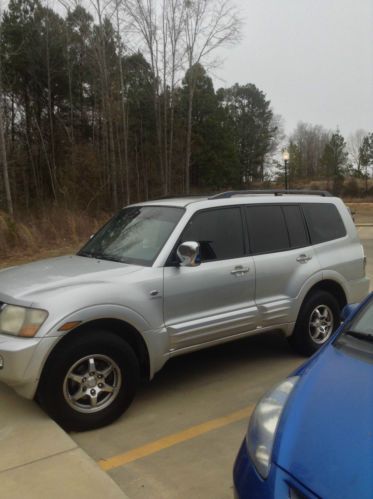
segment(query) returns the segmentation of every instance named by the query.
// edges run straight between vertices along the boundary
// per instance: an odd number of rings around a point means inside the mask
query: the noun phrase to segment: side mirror
[[[177,249],[177,255],[180,261],[180,266],[187,267],[196,267],[201,263],[198,261],[200,244],[194,241],[188,241],[181,244]]]
[[[342,322],[345,322],[348,317],[355,311],[359,304],[357,303],[353,304],[349,304],[347,305],[342,309],[340,317]]]

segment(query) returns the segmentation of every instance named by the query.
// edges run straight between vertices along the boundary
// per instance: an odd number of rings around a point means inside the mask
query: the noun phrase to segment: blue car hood
[[[275,462],[320,497],[330,499],[372,499],[373,495],[373,364],[369,360],[353,356],[345,350],[329,345],[307,365],[284,412],[273,457]]]

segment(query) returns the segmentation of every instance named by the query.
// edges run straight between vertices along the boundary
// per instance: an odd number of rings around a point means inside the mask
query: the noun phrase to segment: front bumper
[[[56,341],[56,338],[23,338],[0,334],[0,381],[13,388],[21,395],[30,399],[34,397],[42,368],[50,350]]]
[[[318,497],[283,470],[276,465],[272,463],[268,478],[264,480],[258,474],[248,454],[245,440],[240,449],[235,462],[233,474],[234,482],[234,493],[236,499],[318,499]]]

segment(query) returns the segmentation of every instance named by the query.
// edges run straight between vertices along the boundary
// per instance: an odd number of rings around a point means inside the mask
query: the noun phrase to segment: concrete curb
[[[55,423],[33,402],[22,399],[4,385],[0,385],[0,471],[1,497],[8,499],[39,499],[43,497],[57,499],[96,499],[123,499],[128,498],[110,477]]]

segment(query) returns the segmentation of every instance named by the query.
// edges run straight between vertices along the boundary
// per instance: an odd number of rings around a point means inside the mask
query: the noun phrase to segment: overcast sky
[[[215,82],[216,86],[253,83],[265,92],[272,105],[274,112],[284,116],[286,133],[291,133],[299,120],[333,129],[338,127],[345,136],[360,128],[373,132],[373,0],[235,0],[243,15],[244,21],[242,41],[224,53],[224,64],[215,72],[219,78]]]

